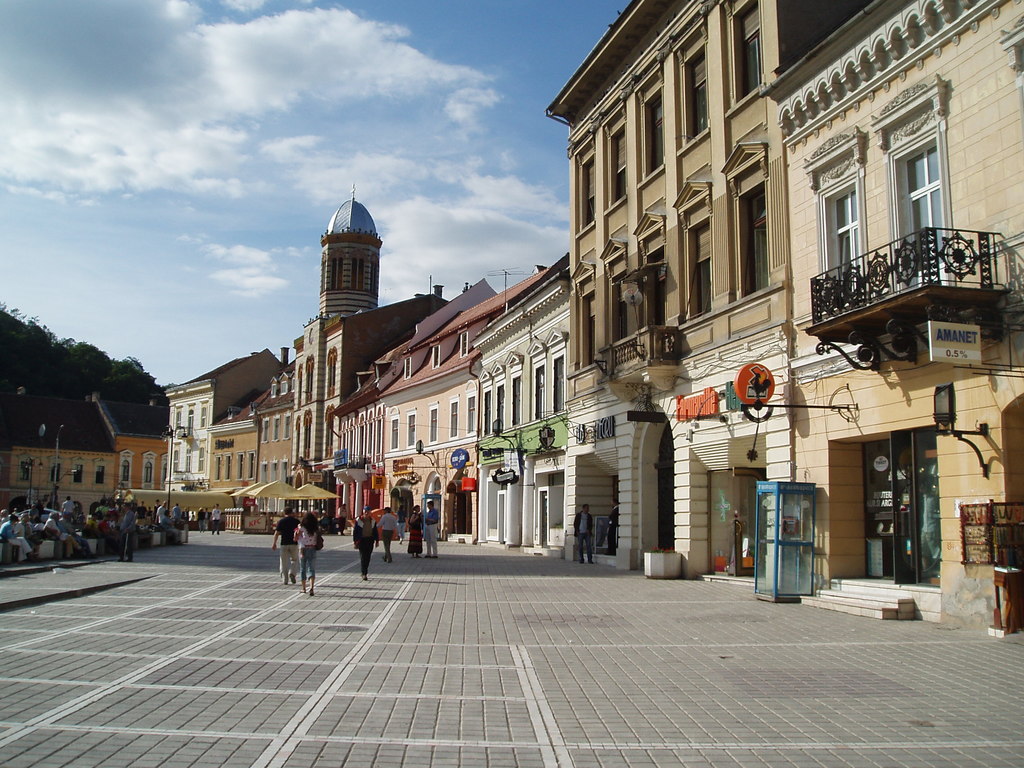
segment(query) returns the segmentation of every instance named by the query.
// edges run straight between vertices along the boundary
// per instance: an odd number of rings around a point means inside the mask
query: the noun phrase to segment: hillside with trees
[[[70,339],[59,339],[35,318],[27,319],[17,310],[10,310],[0,303],[0,392],[15,392],[22,386],[31,395],[76,399],[82,399],[94,392],[99,392],[104,400],[145,404],[154,396],[161,405],[167,402],[160,387],[137,359],[129,357],[122,360],[113,360],[104,352],[91,344]]]

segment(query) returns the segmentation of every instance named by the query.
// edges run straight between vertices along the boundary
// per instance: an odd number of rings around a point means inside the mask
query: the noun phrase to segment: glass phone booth
[[[790,482],[762,481],[756,484],[756,526],[755,593],[759,598],[778,602],[796,600],[801,596],[813,594],[813,551],[815,532],[815,484]]]

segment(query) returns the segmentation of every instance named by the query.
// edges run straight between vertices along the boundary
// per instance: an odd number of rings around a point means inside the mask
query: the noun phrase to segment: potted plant
[[[644,570],[646,578],[659,579],[679,579],[682,574],[682,555],[673,549],[664,549],[658,548],[644,553]]]

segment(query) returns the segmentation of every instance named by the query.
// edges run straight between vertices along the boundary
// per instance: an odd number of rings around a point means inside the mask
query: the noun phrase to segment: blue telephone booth
[[[798,600],[800,596],[813,594],[813,552],[815,533],[815,485],[808,483],[761,481],[756,486],[756,522],[755,593],[759,598],[778,602]]]

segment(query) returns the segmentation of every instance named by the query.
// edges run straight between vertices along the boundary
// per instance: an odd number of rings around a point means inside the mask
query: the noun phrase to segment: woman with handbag
[[[311,512],[307,512],[296,530],[296,539],[300,552],[300,560],[302,591],[306,593],[307,576],[309,583],[309,595],[314,597],[315,575],[315,563],[317,551],[323,547],[323,539],[316,516]]]

